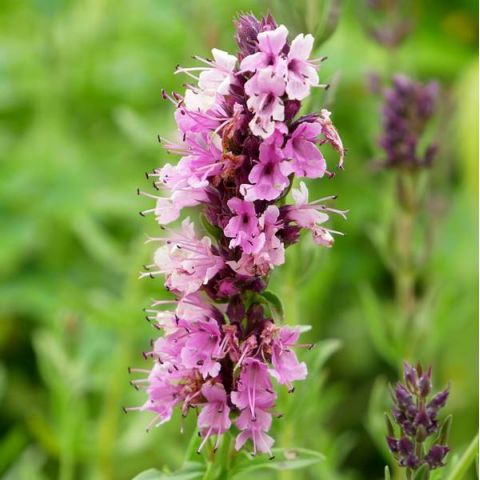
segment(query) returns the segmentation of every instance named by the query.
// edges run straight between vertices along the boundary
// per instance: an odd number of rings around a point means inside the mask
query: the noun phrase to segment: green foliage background
[[[0,467],[5,479],[128,479],[149,467],[176,469],[181,463],[195,419],[188,419],[182,436],[179,418],[146,435],[147,414],[123,414],[120,406],[140,404],[144,396],[130,388],[127,366],[144,366],[141,353],[155,333],[143,319],[141,308],[164,294],[160,282],[138,281],[137,274],[153,250],[143,244],[145,233],[157,232],[153,219],[141,220],[137,212],[149,204],[135,195],[136,186],[146,188],[143,173],[167,160],[156,142],[156,133],[173,136],[172,107],[161,100],[161,88],[182,90],[183,79],[172,74],[176,64],[190,65],[192,54],[208,55],[210,47],[234,50],[232,17],[239,11],[265,12],[268,4],[252,0],[2,0],[0,7]],[[421,341],[412,346],[414,358],[433,365],[438,389],[451,380],[452,394],[448,408],[454,417],[451,446],[460,455],[477,431],[478,330],[477,223],[478,163],[477,10],[473,1],[416,1],[416,28],[395,57],[370,40],[359,21],[359,1],[346,2],[337,31],[319,50],[329,57],[321,73],[324,80],[338,79],[338,85],[328,99],[336,124],[349,151],[345,170],[332,181],[310,182],[317,196],[339,193],[338,208],[350,208],[349,222],[338,221],[337,227],[346,233],[331,250],[311,255],[308,239],[289,254],[288,264],[276,272],[271,286],[284,300],[287,322],[313,325],[306,339],[320,343],[309,360],[312,377],[279,403],[286,413],[273,430],[279,446],[304,447],[322,452],[327,459],[319,465],[277,478],[380,479],[386,462],[381,415],[389,402],[384,383],[396,380],[402,359],[401,351],[390,352],[383,325],[396,325],[391,277],[382,260],[382,232],[395,211],[392,174],[374,172],[370,166],[379,153],[376,146],[379,130],[378,101],[366,88],[366,74],[373,70],[385,75],[398,70],[424,80],[438,78],[444,89],[437,133],[442,148],[432,173],[436,207],[427,214],[437,230],[431,257],[422,279],[431,294],[418,325]]]

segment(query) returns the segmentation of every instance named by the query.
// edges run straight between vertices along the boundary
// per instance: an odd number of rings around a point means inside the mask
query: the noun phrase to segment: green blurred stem
[[[413,346],[414,342],[405,342],[404,334],[411,337],[414,332],[414,322],[417,306],[417,300],[415,290],[417,279],[417,270],[415,264],[414,242],[418,205],[418,179],[416,173],[408,171],[400,171],[397,177],[396,192],[398,209],[393,226],[394,256],[395,260],[394,277],[396,305],[400,316],[403,320],[401,332],[400,344],[406,347]],[[405,351],[404,355],[408,356],[409,352]]]

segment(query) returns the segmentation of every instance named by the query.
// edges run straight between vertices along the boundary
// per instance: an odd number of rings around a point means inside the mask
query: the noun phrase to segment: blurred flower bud
[[[297,0],[293,2],[290,0],[272,0],[271,4],[274,13],[279,22],[288,24],[290,31],[295,35],[302,33],[310,33],[315,37],[314,50],[324,43],[334,32],[338,23],[341,11],[341,0]]]
[[[413,28],[413,4],[412,0],[361,0],[357,2],[358,7],[359,17],[367,33],[377,42],[384,47],[392,49],[398,47],[406,38]]]
[[[428,402],[428,397],[431,390],[431,381],[432,371],[430,367],[425,372],[419,364],[415,367],[405,362],[404,367],[404,378],[405,384],[397,383],[392,395],[394,403],[392,414],[394,421],[398,425],[400,434],[398,439],[395,435],[395,429],[390,420],[389,416],[385,414],[387,430],[386,440],[389,449],[400,466],[413,470],[417,475],[434,469],[444,465],[443,461],[449,450],[446,445],[451,422],[451,415],[441,424],[437,417],[439,409],[445,405],[448,395],[448,389],[437,394]],[[425,448],[426,441],[430,448],[427,454]],[[430,438],[436,440],[427,442]]]
[[[392,86],[384,91],[384,102],[382,107],[383,127],[383,132],[379,142],[385,154],[384,166],[388,168],[398,168],[412,170],[430,166],[437,150],[437,146],[433,144],[425,146],[423,152],[419,152],[423,137],[428,125],[434,114],[440,86],[435,82],[430,82],[424,85],[404,75],[397,74],[393,77]]]

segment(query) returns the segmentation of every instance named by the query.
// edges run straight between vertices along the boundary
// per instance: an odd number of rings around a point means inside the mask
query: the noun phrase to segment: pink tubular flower
[[[275,126],[275,121],[280,122],[284,120],[284,103],[281,97],[285,91],[285,81],[270,67],[256,73],[245,85],[245,91],[248,96],[247,105],[250,110],[254,115],[249,124],[252,133],[262,138],[267,138],[274,132]]]
[[[279,215],[279,210],[275,205],[270,205],[259,219],[259,224],[261,233],[258,238],[257,248],[250,254],[244,253],[239,261],[233,261],[227,262],[230,267],[239,274],[249,276],[261,275],[263,276],[268,274],[270,270],[276,266],[283,264],[285,260],[284,245],[276,235],[279,229],[277,222]]]
[[[234,70],[237,60],[235,56],[231,55],[224,51],[215,48],[212,49],[213,61],[203,60],[208,66],[199,74],[199,82],[198,84],[201,89],[224,95],[229,93],[230,84],[234,82]]]
[[[237,59],[236,57],[218,49],[212,49],[213,60],[207,60],[200,57],[194,57],[207,66],[186,68],[178,67],[175,73],[184,73],[198,81],[198,88],[188,88],[185,95],[185,105],[191,110],[197,110],[201,112],[205,112],[211,108],[216,102],[217,98],[217,94],[226,95],[229,93],[230,85],[235,82],[234,75],[234,71]],[[196,72],[200,72],[198,77],[194,76]]]
[[[237,426],[242,432],[237,436],[235,444],[235,449],[240,450],[247,440],[251,439],[253,446],[253,455],[256,455],[258,452],[263,453],[268,453],[270,458],[274,458],[271,449],[274,442],[273,438],[267,434],[271,426],[272,420],[272,415],[268,412],[257,407],[253,416],[248,409],[242,411],[236,423]]]
[[[263,141],[260,147],[259,157],[259,161],[252,169],[248,178],[252,185],[245,184],[241,186],[245,199],[249,201],[260,200],[272,200],[278,198],[284,190],[289,185],[289,179],[282,171],[282,160],[283,156],[280,148],[284,137],[280,131],[276,130],[267,140]]]
[[[187,294],[196,292],[202,285],[207,283],[224,266],[224,260],[220,256],[213,254],[210,237],[204,237],[200,240],[196,238],[193,226],[187,217],[182,223],[182,234],[175,234],[166,239],[157,239],[165,241],[165,245],[157,249],[154,259],[154,264],[148,267],[157,267],[155,271],[149,270],[141,274],[141,277],[161,275],[165,275],[166,279],[165,285],[170,290],[177,291]]]
[[[284,154],[291,161],[283,163],[283,170],[286,175],[293,173],[301,177],[318,178],[323,176],[326,170],[326,163],[324,157],[316,146],[317,138],[322,131],[321,125],[317,123],[310,123],[304,122],[297,126],[297,127],[290,136],[283,150]]]
[[[318,85],[319,79],[315,66],[308,61],[313,47],[314,39],[312,35],[308,34],[307,35],[299,34],[292,42],[287,58],[287,76],[286,93],[290,99],[302,100],[310,94],[310,87]]]
[[[273,407],[276,396],[273,391],[271,381],[268,374],[267,366],[262,362],[254,358],[250,357],[243,361],[240,376],[238,383],[238,390],[233,392],[231,396],[232,402],[241,410],[248,408],[254,418],[256,408],[267,409]]]
[[[288,35],[288,30],[283,24],[274,30],[259,33],[257,38],[259,51],[248,56],[243,59],[240,66],[241,71],[249,71],[253,72],[264,69],[268,67],[273,67],[275,73],[284,74],[285,67],[284,62],[280,55],[285,46]]]
[[[253,358],[247,358],[242,365],[242,369],[238,383],[238,390],[231,394],[232,402],[242,411],[237,421],[237,426],[242,431],[237,437],[235,446],[237,450],[250,438],[253,444],[253,452],[255,455],[258,451],[271,454],[271,447],[273,444],[273,439],[266,434],[271,425],[271,415],[268,410],[273,408],[276,397],[269,377],[267,368],[265,364]]]
[[[203,407],[199,415],[197,423],[200,433],[203,438],[202,442],[198,449],[199,452],[212,434],[217,436],[215,449],[218,448],[219,441],[222,434],[230,428],[231,422],[229,417],[230,411],[227,402],[227,395],[222,384],[218,383],[213,384],[205,383],[202,387],[202,394],[205,398],[207,402]]]
[[[296,344],[300,335],[300,328],[281,327],[274,332],[272,343],[272,363],[273,367],[270,371],[271,375],[281,384],[286,384],[290,391],[293,389],[292,382],[305,379],[307,375],[307,368],[304,362],[299,362],[296,355],[290,348]]]
[[[258,227],[258,221],[253,203],[248,201],[242,200],[238,198],[231,198],[227,204],[230,210],[237,215],[232,217],[225,228],[224,232],[227,237],[232,238],[230,242],[230,248],[240,246],[245,253],[250,253],[257,247],[259,230]]]
[[[217,360],[221,341],[221,331],[216,321],[212,320],[206,321],[186,322],[185,328],[188,333],[181,354],[181,358],[183,365],[187,368],[197,368],[203,378],[212,377],[216,377],[220,370],[220,364]],[[181,321],[180,325],[185,325]]]
[[[327,197],[308,204],[308,198],[309,192],[304,182],[300,182],[300,189],[292,189],[292,195],[295,201],[295,205],[286,206],[286,217],[287,221],[293,221],[300,227],[308,229],[312,232],[313,239],[317,244],[329,247],[333,245],[334,240],[331,233],[341,233],[319,226],[329,220],[329,216],[326,212],[330,212],[338,214],[346,219],[346,212],[329,208],[320,203],[320,202],[337,198],[335,197]]]

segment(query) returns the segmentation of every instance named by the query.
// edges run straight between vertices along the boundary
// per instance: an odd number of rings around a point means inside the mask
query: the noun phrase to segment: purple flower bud
[[[413,403],[413,397],[405,387],[405,386],[399,383],[396,387],[395,390],[395,396],[398,403],[400,407],[405,408],[410,407]]]
[[[449,447],[445,445],[433,445],[426,456],[425,459],[431,469],[433,469],[444,466],[443,460],[449,451]]]
[[[406,362],[404,364],[404,374],[405,382],[410,391],[416,391],[418,382],[418,377],[416,369]]]
[[[392,453],[395,454],[399,453],[399,441],[394,438],[394,437],[386,436],[387,444]]]
[[[432,386],[431,381],[431,376],[432,372],[430,367],[428,371],[423,373],[419,379],[418,384],[419,391],[421,396],[425,398],[430,394]]]
[[[258,34],[264,31],[273,30],[277,27],[276,23],[271,15],[266,16],[260,22],[253,14],[241,15],[235,22],[236,32],[235,38],[240,50],[239,55],[240,61],[244,57],[255,53],[257,48],[257,40]]]
[[[400,454],[404,456],[406,456],[413,452],[414,448],[414,444],[413,443],[410,439],[406,437],[401,437],[398,443],[398,449]]]
[[[428,408],[436,411],[437,410],[445,406],[446,403],[449,395],[449,389],[447,388],[434,396],[427,406]]]
[[[240,295],[237,295],[232,298],[228,304],[226,312],[229,318],[232,323],[239,323],[245,316],[246,311],[242,299]]]

